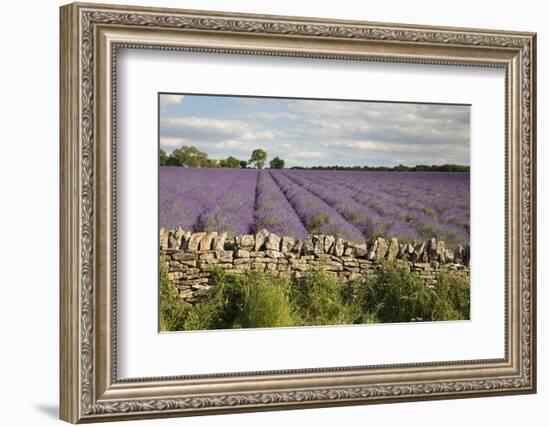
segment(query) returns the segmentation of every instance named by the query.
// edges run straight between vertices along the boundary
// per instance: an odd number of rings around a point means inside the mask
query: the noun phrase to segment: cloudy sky
[[[398,103],[309,100],[274,98],[252,98],[228,96],[183,95],[160,94],[160,146],[169,153],[183,145],[193,145],[208,154],[210,158],[219,159],[233,156],[246,161],[254,148],[261,148],[267,151],[269,160],[276,156],[283,158],[287,167],[296,166],[335,165],[352,166],[356,165],[383,166],[450,163],[469,165],[470,107],[461,105],[407,104]]]

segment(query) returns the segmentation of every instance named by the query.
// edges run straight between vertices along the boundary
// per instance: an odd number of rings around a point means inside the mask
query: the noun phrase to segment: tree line
[[[337,165],[329,166],[314,166],[310,167],[294,166],[289,169],[302,170],[335,170],[368,171],[380,171],[403,172],[470,172],[470,165],[445,164],[443,165],[427,165],[405,166],[401,164],[393,167],[381,166],[341,166]]]
[[[174,150],[171,154],[167,154],[164,150],[160,149],[160,166],[204,167],[209,168],[245,168],[254,167],[258,169],[263,169],[266,164],[268,157],[267,151],[260,149],[253,150],[249,159],[244,160],[231,156],[224,159],[210,159],[207,154],[194,146],[184,146]],[[343,166],[339,165],[306,167],[302,166],[294,166],[289,169],[297,170],[325,170],[378,171],[403,172],[470,172],[470,166],[466,165],[449,164],[439,165],[425,165],[407,166],[401,164],[392,167],[384,166]],[[285,161],[279,157],[275,157],[269,161],[269,168],[274,169],[283,169],[285,166]]]
[[[171,154],[167,154],[164,150],[160,149],[159,154],[160,166],[202,167],[213,168],[247,168],[251,165],[256,168],[263,169],[267,160],[268,156],[266,151],[262,149],[257,149],[253,150],[249,160],[242,160],[230,155],[225,159],[210,159],[206,153],[193,146],[184,146],[174,150]],[[269,163],[270,169],[283,169],[285,165],[284,160],[278,157],[274,157]]]

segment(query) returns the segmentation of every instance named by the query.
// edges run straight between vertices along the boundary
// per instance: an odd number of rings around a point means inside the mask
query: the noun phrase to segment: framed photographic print
[[[528,33],[88,4],[73,4],[61,7],[61,419],[71,422],[99,421],[527,393],[536,392],[535,206],[535,34]]]
[[[255,97],[160,93],[159,210],[160,234],[160,331],[337,325],[394,322],[470,320],[469,263],[470,194],[469,187],[469,105],[461,105]],[[429,164],[404,166],[421,160]]]

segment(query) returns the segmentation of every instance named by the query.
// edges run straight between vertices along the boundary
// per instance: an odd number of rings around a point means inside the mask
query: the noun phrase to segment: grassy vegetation
[[[360,304],[360,313],[367,313],[367,319],[385,323],[394,322],[427,321],[459,320],[469,319],[470,305],[470,292],[469,281],[457,276],[441,273],[434,288],[429,287],[417,276],[409,272],[406,267],[387,263],[378,269],[373,277],[363,281],[355,286],[356,303]]]
[[[161,268],[160,325],[162,331],[303,326],[424,321],[456,320],[469,319],[470,305],[469,280],[447,274],[439,275],[435,288],[427,287],[421,279],[395,263],[387,263],[379,267],[373,276],[363,278],[347,285],[339,284],[333,277],[319,269],[307,272],[303,278],[289,277],[273,277],[267,273],[251,272],[241,275],[229,274],[220,269],[213,271],[213,286],[202,302],[193,305],[182,302],[169,282],[166,270]]]
[[[171,285],[168,277],[168,273],[164,262],[161,259],[160,268],[160,331],[172,331],[183,330],[185,321],[189,313],[189,304],[181,300],[177,293],[176,289]]]

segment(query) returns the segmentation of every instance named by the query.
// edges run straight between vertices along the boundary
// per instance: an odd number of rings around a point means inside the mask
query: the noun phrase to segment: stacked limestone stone
[[[429,284],[433,284],[438,271],[454,271],[469,277],[469,246],[453,251],[446,248],[444,242],[433,239],[427,242],[411,243],[399,243],[397,239],[386,240],[379,238],[371,242],[354,242],[328,235],[312,235],[303,240],[279,236],[264,229],[253,235],[243,235],[229,238],[227,233],[203,232],[192,233],[179,228],[171,230],[160,229],[160,253],[168,267],[169,277],[183,299],[192,303],[198,301],[210,288],[211,272],[214,266],[235,274],[242,274],[248,271],[267,271],[276,276],[284,274],[302,277],[306,271],[316,268],[321,268],[344,284],[361,276],[372,274],[378,264],[385,260],[394,261],[406,266],[421,277]]]

